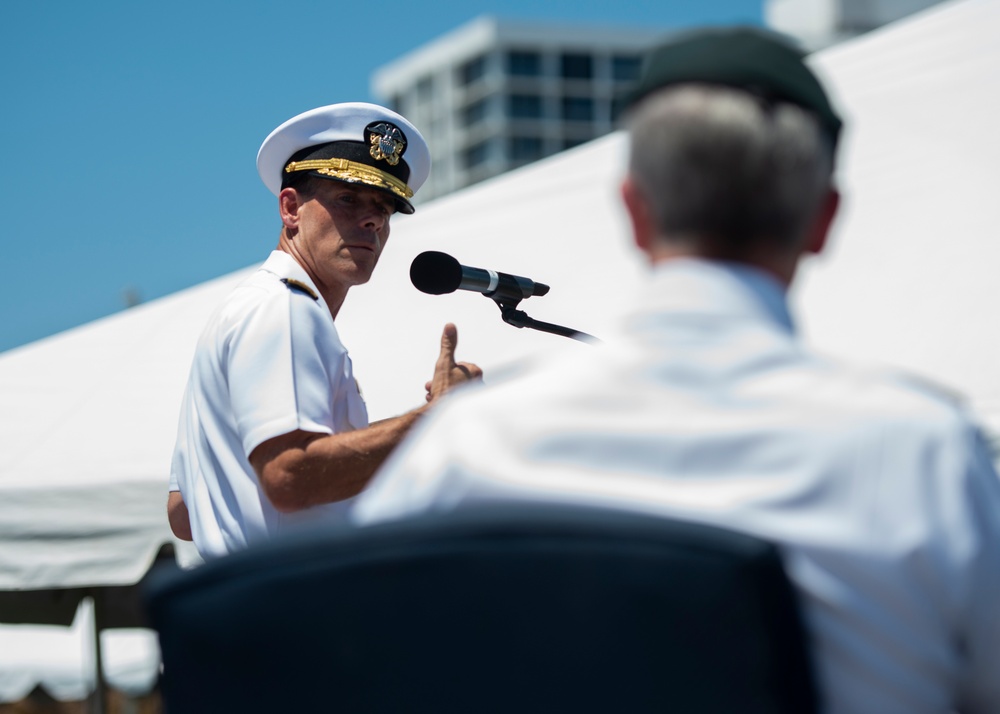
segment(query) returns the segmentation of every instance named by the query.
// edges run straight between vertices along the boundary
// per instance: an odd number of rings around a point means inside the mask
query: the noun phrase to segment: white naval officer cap
[[[257,158],[258,171],[265,185],[275,195],[306,175],[364,185],[388,192],[396,199],[397,211],[408,214],[415,212],[410,199],[426,180],[430,170],[430,155],[426,142],[417,129],[404,117],[386,108],[368,103],[354,102],[329,105],[307,111],[288,120],[271,132],[260,147]]]

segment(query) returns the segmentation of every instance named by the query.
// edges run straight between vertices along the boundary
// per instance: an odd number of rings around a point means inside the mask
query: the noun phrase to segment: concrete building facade
[[[671,33],[667,28],[620,28],[509,21],[486,16],[476,19],[376,70],[371,81],[372,95],[413,121],[428,141],[434,168],[418,199],[421,203],[604,135],[615,128],[621,99],[637,78],[646,51]],[[814,51],[858,35],[935,4],[942,0],[762,0],[765,25],[794,39],[807,51]]]

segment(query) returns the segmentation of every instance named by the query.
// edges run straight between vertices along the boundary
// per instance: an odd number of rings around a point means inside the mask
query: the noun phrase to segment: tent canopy
[[[992,0],[962,0],[945,4],[812,57],[813,65],[832,89],[847,121],[838,179],[846,198],[826,255],[808,261],[791,294],[806,340],[834,355],[902,367],[964,395],[985,426],[1000,433],[1000,346],[991,313],[1000,302],[1000,242],[992,235],[1000,221],[1000,133],[1000,4]],[[181,396],[197,336],[214,306],[251,268],[0,355],[0,591],[134,584],[146,571],[163,544],[172,542],[165,516],[165,491]],[[632,244],[617,190],[625,167],[626,140],[620,132],[419,208],[417,215],[395,217],[391,242],[371,283],[352,291],[336,323],[352,355],[373,420],[421,405],[445,321],[459,325],[459,359],[478,362],[488,375],[521,358],[554,349],[587,350],[589,345],[505,325],[493,301],[467,291],[436,297],[416,292],[407,276],[413,257],[426,250],[446,251],[464,264],[522,275],[551,286],[550,294],[525,300],[520,307],[534,318],[603,336],[646,268]]]
[[[1000,371],[994,368],[1000,346],[990,325],[994,305],[1000,304],[1000,242],[991,238],[999,222],[1000,135],[993,129],[1000,119],[1000,4],[986,0],[966,0],[946,4],[814,56],[812,63],[833,90],[847,121],[838,179],[846,199],[827,254],[808,262],[793,292],[793,305],[809,341],[834,354],[898,365],[963,394],[988,426],[1000,428]],[[197,335],[213,307],[251,268],[0,355],[0,589],[135,583],[170,536],[164,516],[165,485],[182,391]],[[448,252],[464,264],[526,276],[552,286],[548,296],[528,298],[519,306],[532,317],[602,336],[646,268],[632,245],[617,190],[625,167],[626,140],[620,132],[422,207],[415,216],[397,216],[389,245],[370,284],[353,289],[337,320],[374,420],[421,405],[445,321],[459,326],[459,358],[481,363],[488,375],[509,362],[549,349],[590,349],[586,344],[504,324],[493,301],[466,291],[436,297],[418,292],[407,277],[412,258],[427,249]]]
[[[1000,3],[990,0],[945,3],[908,20],[881,29],[816,55],[814,65],[831,79],[847,119],[840,176],[845,202],[828,252],[807,264],[792,295],[806,338],[821,349],[847,358],[898,366],[962,395],[992,434],[1000,433],[1000,335],[994,327],[996,306],[1000,304],[1000,241],[995,237],[1000,220],[1000,134],[996,129],[1000,114]]]

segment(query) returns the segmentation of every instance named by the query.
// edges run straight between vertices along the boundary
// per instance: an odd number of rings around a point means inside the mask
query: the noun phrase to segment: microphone
[[[544,296],[549,290],[549,286],[523,277],[461,265],[456,259],[445,253],[434,251],[426,251],[417,256],[411,264],[410,273],[411,282],[420,291],[436,295],[450,293],[458,289],[479,292],[496,300],[519,300],[534,296]]]

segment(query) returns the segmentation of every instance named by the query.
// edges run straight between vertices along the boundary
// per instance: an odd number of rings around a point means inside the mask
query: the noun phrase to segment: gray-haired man
[[[839,200],[830,178],[841,122],[799,53],[766,32],[717,30],[681,37],[653,54],[629,117],[630,165],[621,191],[636,244],[650,261],[650,279],[631,311],[622,316],[620,334],[571,361],[540,366],[525,377],[460,395],[414,433],[382,470],[354,510],[357,521],[373,522],[485,500],[569,502],[629,509],[718,524],[764,537],[781,544],[790,576],[802,595],[826,710],[834,713],[1000,712],[1000,484],[978,431],[958,406],[898,375],[849,367],[809,352],[796,337],[785,296],[802,255],[821,251]]]

